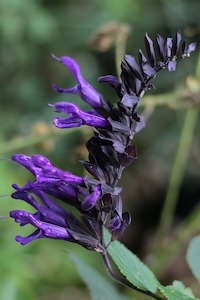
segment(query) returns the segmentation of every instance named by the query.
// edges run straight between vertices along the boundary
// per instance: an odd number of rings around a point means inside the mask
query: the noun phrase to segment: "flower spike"
[[[123,212],[122,201],[120,194],[122,189],[117,185],[125,167],[137,160],[137,147],[131,144],[134,137],[145,125],[144,117],[138,114],[138,107],[141,99],[146,92],[155,87],[149,82],[156,77],[159,71],[165,68],[169,71],[175,71],[178,61],[182,58],[189,57],[196,47],[196,43],[188,44],[182,40],[181,34],[177,32],[174,38],[169,37],[165,39],[158,34],[155,44],[147,33],[144,37],[146,53],[139,50],[138,60],[130,55],[125,55],[121,67],[121,78],[120,82],[116,77],[110,75],[102,76],[97,80],[101,83],[107,83],[115,90],[118,100],[116,105],[104,100],[102,96],[85,80],[76,61],[68,56],[56,57],[52,56],[68,69],[77,83],[74,87],[63,89],[53,85],[54,90],[59,93],[67,93],[76,94],[91,107],[88,111],[84,111],[74,104],[67,102],[59,102],[51,106],[59,113],[65,113],[66,117],[54,117],[54,125],[59,128],[69,128],[85,125],[95,127],[94,135],[85,143],[89,154],[87,159],[80,162],[92,177],[87,176],[81,177],[55,167],[47,158],[41,155],[28,156],[23,154],[15,154],[10,158],[34,175],[34,179],[27,182],[24,186],[20,187],[16,184],[13,184],[14,191],[11,197],[15,200],[23,200],[36,210],[34,214],[21,210],[12,210],[9,216],[22,226],[29,224],[35,228],[33,233],[26,237],[17,236],[15,240],[23,245],[40,238],[47,238],[63,240],[76,243],[88,249],[98,251],[103,255],[107,252],[103,234],[103,228],[107,227],[111,234],[111,241],[119,238],[131,221],[130,212]],[[69,210],[69,206],[77,209],[77,214],[73,215]],[[65,202],[69,205],[65,209]],[[57,201],[62,201],[63,206]]]

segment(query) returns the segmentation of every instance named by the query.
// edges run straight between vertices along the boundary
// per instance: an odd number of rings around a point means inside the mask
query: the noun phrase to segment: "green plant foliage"
[[[191,289],[186,287],[185,286],[181,281],[175,280],[173,282],[173,286],[179,289],[180,290],[186,295],[190,297],[194,297],[194,295]]]
[[[158,282],[154,275],[148,267],[134,254],[121,243],[119,241],[115,241],[108,247],[108,251],[113,260],[118,267],[120,271],[127,279],[130,282],[138,288],[143,290],[145,291],[149,291],[153,293],[156,293],[158,284]]]
[[[161,285],[159,287],[160,292],[169,300],[189,300],[196,299],[192,294],[189,289],[185,288],[184,285],[180,282],[177,284],[176,282],[174,286],[170,285],[165,287]]]
[[[199,235],[195,237],[191,240],[191,241],[187,250],[187,252],[186,259],[189,266],[193,274],[198,281],[200,281],[200,235]]]
[[[79,258],[73,254],[68,254],[75,264],[79,274],[87,286],[90,292],[92,299],[93,300],[127,300],[127,297],[123,296],[119,293],[115,287],[108,279],[101,275],[94,269],[90,266],[86,264]]]

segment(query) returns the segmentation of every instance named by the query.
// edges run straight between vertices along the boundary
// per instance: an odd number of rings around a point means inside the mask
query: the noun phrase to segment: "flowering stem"
[[[172,222],[173,217],[177,202],[181,184],[183,179],[185,167],[186,167],[187,159],[192,140],[197,119],[198,115],[198,108],[189,108],[186,112],[185,118],[181,135],[172,171],[169,183],[169,186],[165,200],[163,210],[161,215],[160,222],[156,236],[155,241],[155,246],[154,244],[155,249],[159,249],[160,244],[162,239],[166,234]]]

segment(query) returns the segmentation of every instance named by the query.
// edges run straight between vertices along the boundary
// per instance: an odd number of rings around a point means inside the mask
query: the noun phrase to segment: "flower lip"
[[[66,56],[62,56],[61,58],[57,58],[56,56],[52,55],[52,57],[59,61],[70,71],[72,75],[78,83],[79,84],[73,87],[74,88],[65,89],[57,88],[57,86],[53,84],[53,87],[57,92],[62,93],[69,93],[76,94],[80,95],[83,101],[84,101],[93,107],[102,107],[102,104],[103,100],[101,95],[84,79],[81,73],[80,68],[76,61],[70,57]]]
[[[100,115],[95,111],[91,110],[86,112],[82,111],[79,107],[72,103],[66,102],[59,102],[54,105],[50,105],[56,109],[54,110],[60,113],[62,112],[69,115],[69,117],[65,118],[55,117],[54,120],[54,125],[59,128],[67,128],[78,127],[82,125],[86,125],[98,128],[108,128],[110,127],[110,123],[105,118]]]

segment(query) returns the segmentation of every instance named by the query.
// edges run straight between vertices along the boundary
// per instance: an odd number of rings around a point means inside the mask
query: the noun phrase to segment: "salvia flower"
[[[17,241],[24,245],[34,240],[45,237],[64,240],[77,243],[89,249],[105,254],[106,246],[103,237],[103,228],[107,227],[111,234],[111,240],[118,239],[132,220],[129,212],[123,212],[122,206],[121,189],[118,185],[118,181],[121,177],[124,168],[134,162],[137,158],[137,148],[131,142],[135,134],[145,126],[144,118],[137,111],[139,102],[146,91],[155,87],[148,82],[155,77],[159,71],[166,68],[170,71],[175,71],[179,59],[189,57],[191,52],[195,50],[196,44],[187,45],[178,31],[174,38],[165,39],[158,34],[155,45],[146,33],[145,38],[146,55],[140,50],[138,56],[138,62],[132,55],[125,55],[124,60],[121,65],[121,81],[111,75],[101,76],[98,81],[102,83],[107,83],[116,91],[116,106],[104,100],[102,96],[85,80],[76,61],[69,57],[64,56],[60,58],[52,56],[70,71],[77,83],[74,87],[64,89],[53,85],[54,89],[59,93],[65,93],[76,94],[92,108],[86,111],[81,110],[77,105],[67,102],[61,102],[51,105],[56,112],[67,114],[64,118],[56,116],[54,120],[54,125],[59,128],[69,128],[85,125],[95,127],[94,135],[85,143],[88,151],[88,159],[80,162],[92,177],[81,177],[59,169],[53,166],[47,158],[41,155],[34,155],[30,157],[22,154],[13,155],[11,159],[29,171],[34,175],[34,179],[28,181],[23,187],[13,184],[14,191],[12,195],[12,199],[20,199],[26,202],[37,211],[33,214],[21,210],[11,211],[10,216],[22,226],[30,223],[36,230],[27,237],[16,237]],[[58,200],[66,203],[77,209],[78,217],[59,205]]]

